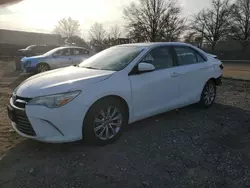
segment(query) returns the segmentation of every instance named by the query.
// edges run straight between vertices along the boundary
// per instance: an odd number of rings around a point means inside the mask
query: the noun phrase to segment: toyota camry
[[[142,44],[129,44],[112,47],[101,52],[84,61],[78,65],[53,70],[36,75],[29,78],[19,85],[14,91],[7,108],[9,117],[12,121],[12,125],[15,131],[22,136],[33,139],[45,142],[68,142],[83,139],[92,143],[104,145],[112,142],[121,136],[123,129],[126,124],[130,123],[168,111],[186,106],[191,104],[198,103],[203,107],[210,107],[214,103],[216,96],[216,86],[221,84],[221,78],[223,70],[223,64],[214,56],[209,54],[191,45],[183,43],[144,43]]]

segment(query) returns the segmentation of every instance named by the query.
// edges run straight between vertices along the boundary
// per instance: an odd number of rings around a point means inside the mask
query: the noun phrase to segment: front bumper
[[[43,106],[31,105],[26,105],[24,109],[19,108],[13,104],[13,101],[11,97],[9,106],[7,107],[8,111],[9,118],[11,119],[13,129],[20,135],[24,137],[44,142],[52,143],[56,143],[69,142],[78,140],[82,139],[82,128],[84,116],[87,111],[87,108],[83,108],[76,104],[72,101],[63,107],[52,109]]]
[[[32,73],[36,72],[36,67],[22,67],[22,70],[26,73]]]
[[[33,65],[25,66],[25,62],[23,61],[21,61],[21,69],[26,73],[31,73],[36,72],[36,66]]]

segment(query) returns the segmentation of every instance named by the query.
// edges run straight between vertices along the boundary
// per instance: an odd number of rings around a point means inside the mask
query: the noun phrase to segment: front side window
[[[69,49],[61,49],[63,50],[59,50],[54,53],[55,56],[70,56],[71,54],[71,50]]]
[[[205,59],[198,53],[194,50],[188,47],[175,47],[175,49],[177,57],[178,64],[181,66],[186,65],[196,64],[198,63],[205,62]]]
[[[80,49],[72,49],[73,51],[73,55],[80,55]]]
[[[154,49],[141,61],[143,62],[150,63],[154,65],[156,70],[170,68],[174,66],[174,62],[172,54],[169,47],[158,47]]]
[[[79,66],[85,68],[103,70],[107,70],[118,71],[123,69],[124,68],[136,58],[143,50],[141,47],[129,46],[116,46],[118,47],[113,47],[105,50],[91,57],[80,64]]]
[[[31,45],[27,47],[26,50],[33,50],[34,47],[35,49],[36,45]]]

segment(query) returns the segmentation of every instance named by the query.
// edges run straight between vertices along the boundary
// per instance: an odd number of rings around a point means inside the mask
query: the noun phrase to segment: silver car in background
[[[76,65],[80,63],[91,56],[89,54],[90,52],[86,49],[81,47],[77,47],[73,46],[74,47],[62,47],[56,48],[42,55],[29,57],[25,57],[21,59],[21,67],[24,72],[34,72],[38,73],[43,72],[50,70],[73,65]]]

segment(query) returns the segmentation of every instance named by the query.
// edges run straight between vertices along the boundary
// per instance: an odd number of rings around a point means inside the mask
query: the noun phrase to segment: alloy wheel
[[[204,101],[206,105],[210,105],[214,102],[215,96],[215,86],[213,84],[209,84],[205,87],[204,96]]]
[[[118,108],[109,106],[109,107],[100,110],[100,112],[95,116],[94,121],[94,132],[97,137],[102,140],[108,140],[112,138],[117,135],[121,128],[122,122],[123,121],[121,112],[120,111]]]
[[[38,72],[45,72],[49,70],[49,67],[45,64],[41,64],[38,68]]]

